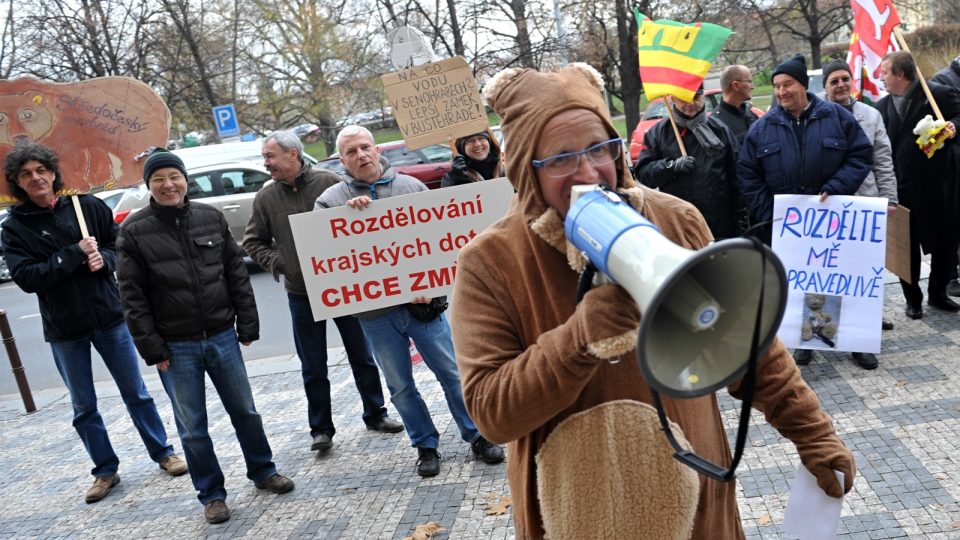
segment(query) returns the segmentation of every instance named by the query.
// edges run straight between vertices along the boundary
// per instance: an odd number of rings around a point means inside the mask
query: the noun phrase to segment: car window
[[[407,152],[405,145],[398,147],[382,150],[382,154],[392,166],[398,166],[422,163],[422,158],[415,152]]]
[[[256,193],[270,177],[269,174],[253,170],[228,170],[221,171],[221,182],[223,186],[225,194],[250,193]]]
[[[119,192],[106,197],[101,199],[111,210],[115,209],[117,205],[123,196],[125,192]]]
[[[205,174],[189,175],[188,184],[188,196],[192,199],[198,199],[215,195],[211,179],[211,175],[209,173]]]
[[[662,99],[649,104],[643,116],[643,119],[646,120],[665,117],[667,113],[665,105]]]
[[[708,114],[715,109],[718,105],[721,98],[723,94],[717,93],[705,95],[705,110]]]
[[[446,145],[436,144],[421,149],[421,152],[425,155],[427,162],[431,163],[444,162],[450,161],[452,158],[452,153],[450,147]]]

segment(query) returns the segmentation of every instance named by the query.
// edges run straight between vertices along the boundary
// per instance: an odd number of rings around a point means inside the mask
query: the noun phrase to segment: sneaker
[[[946,294],[950,296],[960,297],[960,282],[956,278],[947,283],[946,290]]]
[[[385,416],[376,420],[372,423],[367,425],[367,429],[384,433],[397,433],[404,430],[404,426],[402,423]]]
[[[866,370],[872,370],[878,368],[878,361],[875,355],[871,353],[865,353],[853,352],[852,355],[853,360],[862,368]]]
[[[488,464],[495,464],[504,461],[504,452],[501,447],[492,443],[481,436],[470,445],[475,459],[479,459]]]
[[[223,499],[217,499],[207,503],[204,507],[204,516],[207,522],[211,524],[221,523],[227,521],[230,517],[230,511]]]
[[[159,463],[159,467],[168,474],[175,477],[185,474],[188,470],[187,465],[184,460],[179,457],[175,454],[171,454],[161,459]]]
[[[119,474],[115,474],[107,477],[96,477],[94,483],[88,490],[85,495],[85,500],[87,504],[96,502],[102,499],[108,495],[114,486],[120,482]]]
[[[417,447],[419,455],[417,462],[417,473],[423,477],[429,477],[436,476],[440,470],[440,461],[441,457],[435,448],[425,448]]]
[[[796,349],[793,354],[794,359],[797,365],[803,366],[809,364],[812,358],[812,351],[807,349]]]
[[[262,482],[255,484],[257,488],[266,490],[276,494],[281,494],[286,493],[294,489],[295,485],[292,480],[279,474],[274,474]]]
[[[333,446],[331,437],[325,434],[317,434],[313,439],[311,447],[311,451],[324,451],[328,450]]]

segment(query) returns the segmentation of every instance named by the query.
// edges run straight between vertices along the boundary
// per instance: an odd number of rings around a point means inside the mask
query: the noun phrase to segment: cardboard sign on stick
[[[886,251],[885,262],[886,268],[906,282],[911,283],[910,260],[910,209],[897,205],[896,211],[888,215]]]
[[[135,157],[151,146],[166,146],[171,117],[165,102],[150,86],[130,77],[104,77],[69,83],[55,83],[26,77],[0,81],[0,114],[7,119],[0,127],[0,163],[17,142],[36,141],[52,149],[60,159],[60,170],[66,193],[84,193],[100,187],[108,189],[142,184],[142,161],[138,162]],[[12,196],[0,170],[0,205],[18,202]]]
[[[414,67],[382,76],[382,81],[400,130],[408,148],[414,150],[438,143],[447,143],[456,138],[485,130],[488,126],[487,116],[474,77],[464,58],[458,56]]]
[[[459,250],[469,241],[505,214],[513,197],[513,189],[506,177],[487,181],[375,200],[367,208],[359,210],[344,206],[292,215],[289,220],[315,321],[407,303],[416,297],[434,297],[448,294],[453,287]]]

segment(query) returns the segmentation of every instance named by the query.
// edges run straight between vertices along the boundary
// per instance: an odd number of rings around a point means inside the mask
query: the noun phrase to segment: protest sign
[[[897,205],[897,210],[888,216],[887,244],[886,249],[886,268],[908,283],[912,282],[910,267],[910,209]]]
[[[460,249],[474,237],[505,214],[513,196],[513,188],[506,178],[376,200],[362,211],[345,206],[289,216],[290,223],[314,318],[320,320],[402,304],[418,297],[435,297],[451,292],[456,272],[456,262]]]
[[[446,143],[459,137],[483,131],[488,127],[487,116],[472,72],[463,58],[459,56],[421,65],[382,76],[384,88],[392,107],[395,118],[408,148],[413,150],[438,143]]]
[[[876,353],[880,351],[880,338],[883,304],[883,288],[887,217],[887,199],[871,197],[831,196],[822,204],[817,195],[776,195],[774,199],[774,219],[772,247],[783,263],[787,273],[788,299],[785,313],[778,335],[787,347],[795,348]]]

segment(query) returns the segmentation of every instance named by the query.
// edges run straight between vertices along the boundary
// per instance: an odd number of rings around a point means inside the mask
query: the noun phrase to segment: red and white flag
[[[897,49],[893,34],[893,28],[901,22],[892,0],[850,0],[854,16],[854,25],[847,62],[850,66],[853,77],[852,93],[854,98],[866,102],[875,102],[887,94],[880,80],[880,65],[883,57],[889,52]]]

